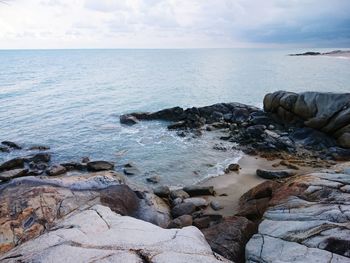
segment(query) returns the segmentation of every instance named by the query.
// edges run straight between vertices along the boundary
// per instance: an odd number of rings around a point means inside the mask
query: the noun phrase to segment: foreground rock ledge
[[[9,252],[0,258],[0,262],[76,262],[121,262],[125,263],[130,262],[199,262],[203,263],[208,262],[231,262],[221,257],[213,254],[202,233],[196,227],[187,227],[180,229],[163,229],[150,223],[145,222],[128,216],[121,216],[113,212],[106,206],[96,205],[92,207],[74,214],[64,219],[48,232],[37,238],[27,242]]]

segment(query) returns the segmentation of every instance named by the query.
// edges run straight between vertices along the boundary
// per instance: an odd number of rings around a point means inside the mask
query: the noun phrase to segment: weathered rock
[[[9,170],[14,169],[23,168],[24,166],[24,159],[22,158],[16,158],[3,162],[5,163],[0,164],[0,172]]]
[[[168,198],[170,194],[170,191],[169,187],[165,186],[159,186],[153,189],[154,194],[162,198]]]
[[[305,126],[325,132],[332,135],[337,141],[339,145],[346,148],[350,148],[350,142],[349,138],[350,134],[350,119],[349,115],[350,109],[350,93],[332,93],[310,92],[306,92],[298,94],[284,91],[278,91],[274,93],[267,94],[264,99],[264,107],[265,111],[270,112],[279,117],[282,121],[295,123],[296,122],[302,122]]]
[[[88,157],[83,157],[81,161],[81,162],[85,164],[86,163],[90,162],[90,158]]]
[[[296,175],[296,172],[292,170],[269,170],[257,169],[256,174],[260,177],[266,179],[281,179],[289,177]]]
[[[154,176],[153,176],[146,178],[146,181],[153,184],[156,184],[160,182],[160,176],[156,175]]]
[[[350,193],[340,190],[350,185],[349,175],[330,173],[314,173],[289,179],[273,192],[272,198],[269,202],[269,207],[264,214],[262,223],[259,226],[259,233],[255,235],[248,243],[246,249],[246,260],[249,262],[278,262],[282,252],[284,261],[291,262],[348,262],[350,257],[349,247],[350,241],[350,229],[348,228],[350,211]]]
[[[195,185],[191,186],[187,186],[182,189],[192,197],[195,196],[210,195],[214,195],[215,193],[213,186],[199,186]]]
[[[0,181],[6,181],[19,177],[26,176],[28,172],[28,169],[13,169],[15,170],[10,170],[2,172],[0,172]]]
[[[0,143],[11,148],[16,149],[21,149],[23,148],[16,143],[9,141],[3,141]]]
[[[86,170],[87,167],[85,163],[83,164],[76,162],[69,162],[67,163],[61,163],[60,165],[66,168],[67,171],[77,170],[78,171],[82,171]]]
[[[179,230],[175,229],[164,229],[146,222],[129,217],[117,215],[107,207],[97,205],[82,211],[78,211],[58,223],[54,226],[46,233],[39,237],[23,244],[2,256],[0,260],[5,263],[15,260],[23,262],[75,262],[75,263],[96,261],[101,262],[195,262],[211,263],[218,262],[229,262],[220,256],[214,255],[212,251],[199,230],[193,227],[187,227]]]
[[[220,204],[218,201],[214,200],[212,201],[211,201],[210,205],[212,209],[216,211],[219,210],[223,209],[223,206],[221,205]]]
[[[90,171],[96,171],[113,170],[114,168],[114,164],[110,162],[104,161],[91,161],[87,163],[87,169]]]
[[[229,165],[228,166],[225,170],[225,173],[230,173],[232,171],[239,171],[240,167],[240,165],[235,163]]]
[[[64,166],[57,164],[52,166],[46,171],[47,175],[51,176],[55,176],[63,174],[67,172],[67,170]]]
[[[180,204],[175,206],[171,211],[172,216],[175,218],[176,218],[183,215],[190,215],[196,210],[196,206],[194,204],[190,203],[182,203]]]
[[[193,222],[192,216],[190,215],[184,215],[180,216],[171,221],[169,225],[168,224],[168,228],[182,228],[187,226],[191,226]]]
[[[256,232],[256,225],[247,219],[243,217],[229,217],[224,219],[224,221],[218,224],[212,226],[206,229],[202,229],[202,231],[213,251],[218,253],[226,258],[231,260],[235,262],[244,262],[244,252],[245,246],[248,241],[252,235]]]
[[[177,189],[179,190],[175,190],[171,191],[170,196],[173,200],[178,198],[185,199],[190,197],[190,195],[188,193],[181,189]]]
[[[49,162],[50,162],[51,158],[51,154],[49,153],[40,153],[36,154],[32,156],[26,158],[26,161],[31,162],[37,163],[42,162],[46,163]]]
[[[203,217],[195,218],[193,221],[193,225],[200,229],[208,228],[210,225],[212,221],[210,217],[208,216],[201,216]]]
[[[140,173],[139,169],[133,164],[132,163],[128,163],[124,165],[123,171],[125,175],[135,175]]]
[[[139,121],[135,116],[129,115],[121,115],[120,118],[120,123],[127,125],[133,125],[138,123]]]
[[[191,203],[197,207],[200,208],[200,207],[204,207],[208,206],[208,201],[205,199],[204,198],[192,197],[193,198],[188,198],[183,201],[185,203]]]

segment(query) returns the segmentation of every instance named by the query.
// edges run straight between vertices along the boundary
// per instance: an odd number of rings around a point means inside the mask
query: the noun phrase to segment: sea
[[[140,171],[129,179],[145,184],[148,176],[158,176],[161,184],[178,186],[196,183],[209,177],[220,175],[228,164],[240,160],[242,153],[235,144],[218,140],[221,132],[205,132],[199,137],[193,136],[179,137],[176,132],[167,130],[168,122],[156,121],[145,121],[133,126],[120,125],[119,115],[135,111],[155,111],[168,107],[179,106],[184,107],[203,106],[221,102],[239,102],[261,107],[265,93],[281,90],[297,92],[310,91],[333,92],[350,92],[350,59],[342,57],[310,56],[288,56],[288,54],[309,51],[310,49],[86,49],[82,50],[0,50],[0,140],[10,140],[22,145],[25,150],[15,150],[10,153],[0,153],[0,162],[19,156],[29,155],[36,152],[26,150],[30,145],[49,145],[53,163],[80,161],[82,157],[88,156],[92,160],[106,160],[116,163],[116,170],[121,171],[124,164],[131,163]],[[334,50],[334,48],[314,50],[324,52]]]

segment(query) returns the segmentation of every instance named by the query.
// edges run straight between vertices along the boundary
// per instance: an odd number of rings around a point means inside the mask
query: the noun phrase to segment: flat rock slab
[[[306,175],[290,178],[272,193],[272,198],[269,202],[269,207],[264,214],[262,222],[260,223],[258,233],[253,236],[248,243],[246,247],[246,262],[253,262],[346,262],[350,262],[350,193],[343,190],[350,186],[349,174],[341,174],[330,171],[327,173],[313,173]]]
[[[266,179],[281,179],[289,177],[296,175],[296,172],[292,170],[269,170],[257,169],[256,174],[260,177]]]
[[[0,259],[1,262],[13,262],[13,260],[24,262],[72,262],[76,263],[83,262],[194,262],[210,263],[219,262],[231,262],[213,254],[202,233],[196,228],[191,226],[180,229],[164,229],[149,223],[127,216],[121,216],[111,211],[108,207],[97,205],[83,211],[79,211],[63,220],[48,232],[37,238],[23,244],[4,255]]]
[[[0,173],[0,181],[6,181],[10,180],[14,178],[25,176],[28,172],[28,169],[16,169],[12,170],[6,171]]]

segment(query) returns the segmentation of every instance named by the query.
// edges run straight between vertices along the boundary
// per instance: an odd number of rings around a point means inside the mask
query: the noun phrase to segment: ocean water
[[[0,51],[0,140],[12,140],[24,145],[42,144],[50,146],[54,162],[79,161],[84,155],[96,160],[100,159],[112,161],[119,166],[131,161],[139,168],[140,174],[132,178],[143,183],[147,175],[160,175],[162,184],[178,185],[189,184],[220,173],[227,164],[238,159],[242,153],[230,149],[233,145],[225,145],[229,151],[218,151],[213,148],[221,134],[207,133],[200,138],[178,137],[175,132],[167,130],[164,122],[142,122],[132,127],[122,126],[119,122],[119,114],[135,111],[152,111],[174,106],[190,107],[207,105],[222,102],[239,102],[260,106],[266,93],[282,89],[297,92],[310,90],[331,92],[350,92],[350,60],[331,57],[291,57],[286,54],[302,52],[308,50],[260,49],[190,49],[186,50],[24,50]],[[26,151],[14,151],[10,154],[0,153],[0,161],[31,153]]]

